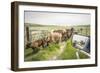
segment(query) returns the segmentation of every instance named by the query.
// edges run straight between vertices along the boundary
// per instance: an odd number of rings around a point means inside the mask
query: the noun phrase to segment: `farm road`
[[[66,42],[61,42],[60,44],[59,42],[60,48],[59,53],[52,58],[51,60],[57,60],[58,58],[63,52],[66,46]]]

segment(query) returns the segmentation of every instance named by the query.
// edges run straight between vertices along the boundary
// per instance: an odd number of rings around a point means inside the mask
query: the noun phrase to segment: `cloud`
[[[50,12],[39,12],[29,11],[25,11],[25,23],[34,23],[44,25],[42,24],[47,25],[78,25],[76,24],[81,25],[83,25],[90,24],[91,20],[91,15],[90,14],[86,14],[72,13],[64,13]]]

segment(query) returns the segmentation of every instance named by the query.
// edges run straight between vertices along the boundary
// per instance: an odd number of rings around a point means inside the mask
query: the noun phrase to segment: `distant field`
[[[78,26],[73,26],[73,27],[75,30],[76,32],[77,30],[78,34],[88,36],[90,36],[90,25],[82,25]]]
[[[38,26],[35,25],[31,26],[33,25],[28,26],[30,27],[30,30],[48,30],[48,31],[60,29],[64,29],[69,28],[65,26],[61,26],[49,25],[39,25],[41,26],[37,25]],[[27,23],[27,25],[28,25],[28,24]]]
[[[84,25],[70,26],[63,26],[49,25],[42,25],[34,24],[30,24],[26,23],[25,25],[28,25],[30,28],[30,30],[48,30],[48,31],[60,29],[66,29],[75,28],[73,29],[79,33],[79,34],[89,36],[90,34],[90,25]]]

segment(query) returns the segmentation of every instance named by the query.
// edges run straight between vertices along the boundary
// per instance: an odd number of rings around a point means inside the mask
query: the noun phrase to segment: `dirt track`
[[[66,44],[65,42],[62,42],[58,45],[60,45],[60,49],[58,54],[56,55],[54,55],[54,58],[53,56],[51,60],[57,60],[58,58],[63,52],[65,48]]]

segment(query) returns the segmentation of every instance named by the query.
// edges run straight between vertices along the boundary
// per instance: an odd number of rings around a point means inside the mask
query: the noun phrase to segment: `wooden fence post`
[[[26,26],[26,34],[27,40],[29,43],[29,28],[30,27]]]

